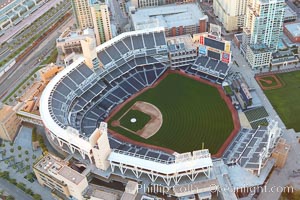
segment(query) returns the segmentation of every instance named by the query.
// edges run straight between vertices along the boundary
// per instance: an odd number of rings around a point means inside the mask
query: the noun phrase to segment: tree
[[[35,194],[32,196],[34,200],[42,200],[41,195],[37,194]]]
[[[32,159],[36,159],[36,155],[32,155]]]
[[[21,182],[17,183],[16,187],[17,186],[19,188],[24,191],[26,190],[26,185],[24,183]]]
[[[10,179],[9,172],[8,171],[4,171],[0,173],[0,177],[7,180]]]
[[[32,190],[29,188],[28,187],[25,191],[26,193],[32,196],[34,194]]]
[[[6,200],[15,200],[15,198],[11,195],[10,195],[6,197]]]
[[[32,173],[28,173],[30,174],[27,174],[26,179],[28,179],[29,180],[34,178],[34,175]]]
[[[12,154],[14,152],[14,148],[11,148],[10,151]]]
[[[19,151],[20,150],[23,148],[20,146],[17,147]]]
[[[26,150],[25,153],[27,156],[29,154],[28,150]]]
[[[25,161],[28,162],[29,162],[29,158],[25,158]]]
[[[9,179],[8,181],[12,184],[17,185],[17,183],[16,179]]]

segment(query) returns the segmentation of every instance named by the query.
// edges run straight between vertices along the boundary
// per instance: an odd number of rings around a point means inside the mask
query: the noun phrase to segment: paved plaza
[[[259,195],[258,200],[272,199],[279,199],[281,192],[281,188],[282,188],[291,183],[297,182],[296,180],[300,177],[292,177],[293,170],[300,169],[299,165],[300,155],[300,146],[297,140],[297,135],[299,138],[300,133],[297,133],[293,130],[287,130],[284,124],[274,109],[269,101],[256,81],[254,77],[255,73],[248,65],[245,59],[236,47],[232,47],[232,51],[234,56],[234,60],[238,63],[239,67],[235,66],[234,65],[232,69],[233,71],[242,73],[248,83],[250,87],[255,89],[259,98],[269,114],[270,117],[275,120],[278,121],[279,125],[283,130],[283,136],[291,146],[291,149],[288,157],[287,162],[284,168],[273,172],[267,184],[267,192],[263,192]],[[274,191],[274,188],[278,188],[278,192]],[[289,67],[294,67],[293,65]]]

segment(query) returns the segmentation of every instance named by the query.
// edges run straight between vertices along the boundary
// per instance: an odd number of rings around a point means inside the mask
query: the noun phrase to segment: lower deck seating
[[[72,114],[72,126],[77,128],[81,130],[85,135],[90,135],[97,127],[101,121],[105,119],[113,108],[134,94],[146,87],[153,84],[165,71],[166,67],[160,63],[158,64],[153,64],[145,66],[134,68],[127,72],[122,74],[118,78],[110,80],[112,82],[105,82],[106,86],[101,93],[96,96],[92,96],[96,94],[91,91],[87,91],[84,96],[78,98],[74,104],[73,108],[80,110],[80,112]],[[93,91],[95,89],[92,87]]]

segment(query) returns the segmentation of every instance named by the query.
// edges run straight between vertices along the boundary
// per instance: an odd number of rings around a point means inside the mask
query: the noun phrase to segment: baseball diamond
[[[161,80],[155,87],[151,88],[137,96],[130,101],[126,101],[122,108],[109,119],[108,124],[110,129],[134,140],[145,143],[169,148],[178,152],[185,152],[200,149],[203,143],[205,148],[209,148],[212,153],[216,153],[230,134],[233,129],[233,125],[231,113],[223,99],[221,98],[217,89],[213,87],[178,74],[171,73]],[[135,117],[143,123],[149,119],[148,115],[138,113],[134,114],[130,108],[138,101],[148,102],[154,105],[161,111],[163,119],[162,125],[158,132],[151,137],[147,139],[138,136],[133,130],[135,126],[129,123],[124,123],[124,118],[128,118]],[[116,120],[120,120],[120,126],[115,126],[111,123]]]

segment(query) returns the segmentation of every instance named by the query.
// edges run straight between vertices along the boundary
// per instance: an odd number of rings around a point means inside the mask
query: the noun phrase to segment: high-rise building
[[[73,11],[76,19],[77,24],[80,29],[93,28],[93,22],[90,8],[88,0],[74,0],[70,1],[72,2]]]
[[[271,59],[272,53],[276,51],[279,40],[282,34],[283,23],[284,13],[284,0],[247,0],[246,16],[245,25],[243,31],[242,51],[245,55],[247,60],[252,68],[259,68],[269,66]]]
[[[215,15],[218,16],[219,21],[223,24],[224,28],[228,31],[238,30],[242,28],[244,24],[244,22],[246,11],[246,0],[214,0],[213,3],[213,7]]]
[[[99,45],[111,39],[112,37],[110,22],[109,12],[108,7],[105,2],[104,0],[72,0],[72,4],[78,27],[82,30],[88,28],[93,28],[95,33],[97,45]]]
[[[108,7],[105,3],[98,1],[91,3],[91,11],[93,22],[94,30],[95,32],[97,45],[99,45],[111,39],[112,37],[112,35],[110,23],[110,19]]]

